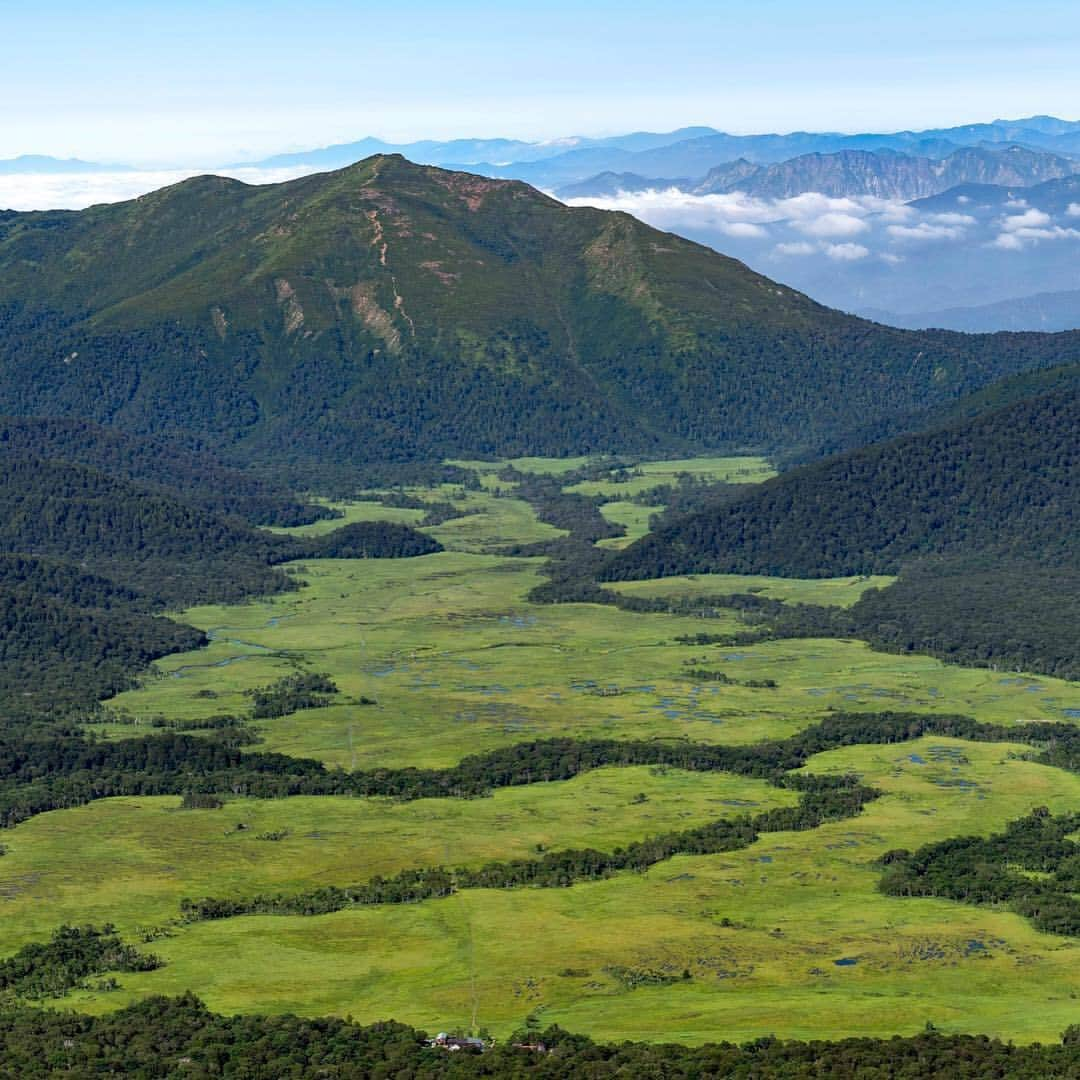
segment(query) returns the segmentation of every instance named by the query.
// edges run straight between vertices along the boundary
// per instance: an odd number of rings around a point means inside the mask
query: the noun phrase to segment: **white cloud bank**
[[[69,174],[0,174],[0,209],[17,210],[80,209],[93,205],[130,199],[194,176],[205,174],[208,170],[188,170],[101,172]],[[309,166],[304,168],[211,170],[218,175],[226,175],[250,184],[275,183],[317,171]]]
[[[961,212],[925,213],[908,204],[869,197],[834,198],[820,193],[808,193],[785,199],[764,199],[737,192],[713,195],[694,195],[674,188],[567,200],[572,205],[589,205],[628,212],[659,228],[694,235],[704,231],[745,241],[767,241],[770,245],[765,254],[775,260],[823,258],[842,264],[869,259],[895,267],[921,250],[932,251],[945,244],[974,243],[1002,251],[1018,251],[1048,241],[1080,239],[1080,229],[1070,224],[1080,216],[1080,203],[1072,203],[1057,223],[1049,213],[1030,206],[1022,197],[1009,200],[997,218]]]
[[[1053,223],[1052,217],[1045,212],[1030,208],[1019,214],[1008,215],[1000,219],[998,223],[1000,231],[989,246],[1002,250],[1016,251],[1025,249],[1041,242],[1068,239],[1080,239],[1080,230],[1073,228],[1064,228]]]

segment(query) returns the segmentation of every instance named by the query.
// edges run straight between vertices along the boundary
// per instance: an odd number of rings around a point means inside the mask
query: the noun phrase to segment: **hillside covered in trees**
[[[1056,384],[1060,388],[986,411],[986,407],[1014,397],[1018,386],[993,387],[956,410],[974,412],[974,418],[833,457],[786,473],[716,507],[666,519],[662,526],[598,568],[601,578],[619,580],[685,573],[756,573],[809,578],[899,572],[899,580],[888,588],[871,590],[847,612],[787,613],[772,622],[775,633],[852,635],[888,651],[929,653],[957,663],[1011,667],[1070,678],[1080,675],[1076,646],[1080,564],[1078,467],[1080,463],[1080,391],[1066,370],[1045,378],[1017,380],[1022,386]]]
[[[642,539],[612,559],[602,575],[611,580],[689,573],[758,573],[794,577],[816,577],[897,572],[906,562],[928,555],[984,552],[1013,557],[1037,558],[1053,565],[1075,565],[1080,558],[1080,535],[1076,527],[1080,504],[1080,391],[1069,389],[1031,398],[958,425],[859,450],[781,475],[720,509],[687,516]]]
[[[0,1012],[0,1054],[24,1080],[126,1073],[139,1076],[209,1078],[330,1077],[465,1078],[496,1077],[590,1078],[663,1076],[676,1080],[715,1076],[776,1080],[806,1076],[876,1080],[944,1076],[965,1080],[1076,1076],[1078,1032],[1070,1028],[1058,1044],[1022,1046],[973,1035],[944,1036],[932,1030],[910,1038],[796,1042],[768,1037],[741,1046],[726,1041],[694,1047],[627,1042],[607,1045],[557,1027],[522,1029],[506,1043],[484,1052],[453,1052],[427,1045],[427,1034],[391,1021],[363,1026],[346,1019],[255,1015],[221,1016],[210,1011],[193,993],[177,998],[153,998],[99,1018],[19,1005]]]
[[[9,717],[44,712],[60,714],[74,706],[84,707],[130,684],[132,674],[160,656],[205,644],[204,634],[164,617],[162,611],[201,602],[230,602],[296,588],[296,579],[276,568],[289,560],[311,557],[407,557],[441,550],[437,541],[405,525],[379,521],[354,523],[309,539],[279,536],[209,508],[207,503],[267,512],[306,513],[306,507],[287,493],[255,484],[229,469],[183,472],[184,458],[177,475],[188,490],[182,495],[158,483],[148,486],[94,469],[8,450],[0,479],[0,697]],[[127,443],[82,427],[76,435],[88,438],[87,458],[99,458],[116,473],[137,472],[166,477],[166,457],[147,459],[142,442]],[[236,490],[224,485],[239,475]]]
[[[321,505],[301,501],[285,487],[255,474],[226,466],[215,454],[173,440],[150,436],[141,436],[81,420],[50,417],[0,417],[0,453],[23,455],[55,461],[74,462],[120,480],[128,480],[162,494],[178,496],[209,512],[237,516],[255,525],[296,526],[331,517],[333,513]]]
[[[418,166],[394,155],[372,157],[339,171],[256,188],[218,177],[198,177],[129,202],[70,212],[0,213],[0,411],[8,414],[80,418],[140,433],[197,437],[234,462],[335,464],[457,456],[758,449],[777,453],[815,446],[855,427],[932,409],[1010,373],[1078,361],[1080,334],[968,335],[894,330],[832,311],[710,249],[648,227],[628,215],[563,205],[523,184]]]

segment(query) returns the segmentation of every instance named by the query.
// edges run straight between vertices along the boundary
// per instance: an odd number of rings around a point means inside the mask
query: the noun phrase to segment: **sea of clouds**
[[[255,168],[126,171],[108,171],[77,173],[30,173],[0,174],[0,209],[23,211],[57,209],[81,209],[94,205],[131,199],[192,177],[210,172],[234,178],[250,184],[269,184],[316,172],[311,166],[273,169]]]
[[[652,225],[708,245],[831,306],[862,313],[931,311],[950,306],[975,306],[1050,291],[1080,288],[1080,203],[1052,213],[1017,197],[1003,203],[960,198],[920,206],[872,197],[832,197],[814,192],[783,199],[758,198],[744,193],[701,195],[672,188],[567,200],[571,203],[628,212]]]
[[[673,232],[705,230],[736,239],[761,241],[771,256],[782,259],[816,256],[849,262],[875,258],[888,262],[899,262],[924,245],[978,241],[1001,250],[1020,250],[1043,242],[1080,239],[1080,205],[1071,205],[1064,223],[1055,222],[1048,213],[1031,208],[1020,198],[988,219],[974,212],[925,212],[909,204],[872,197],[836,198],[813,192],[784,199],[763,199],[740,193],[697,195],[671,188],[567,200],[570,205],[585,205],[628,212],[654,226]]]

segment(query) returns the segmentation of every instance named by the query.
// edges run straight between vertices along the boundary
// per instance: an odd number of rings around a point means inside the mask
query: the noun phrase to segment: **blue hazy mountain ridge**
[[[1080,153],[1080,123],[1045,116],[1016,120],[1001,120],[958,127],[884,133],[795,132],[736,135],[703,126],[686,127],[667,133],[640,132],[603,138],[571,137],[534,143],[504,138],[394,143],[371,137],[312,150],[287,153],[236,164],[232,167],[341,167],[375,153],[400,153],[416,163],[461,168],[496,177],[522,179],[539,187],[552,188],[587,179],[601,172],[628,172],[647,177],[702,176],[713,166],[741,158],[757,164],[771,164],[809,153],[834,153],[844,150],[897,150],[933,158],[945,157],[960,147],[991,143],[1016,143],[1066,156]]]
[[[744,158],[714,167],[698,180],[674,179],[652,179],[638,174],[605,172],[589,180],[557,188],[556,195],[563,199],[601,196],[655,189],[675,188],[695,195],[718,194],[740,191],[759,198],[788,198],[811,191],[837,198],[864,196],[908,201],[941,193],[958,185],[973,183],[1024,187],[1080,173],[1080,161],[1014,144],[989,145],[957,148],[944,159],[910,155],[897,151],[844,150],[830,154],[812,153],[769,165],[754,164]]]
[[[770,164],[813,153],[828,154],[847,150],[888,151],[915,151],[926,156],[945,156],[962,146],[975,146],[985,143],[1013,143],[1062,155],[1080,154],[1080,122],[1056,121],[1061,127],[1048,134],[1049,119],[1037,118],[1035,127],[1027,127],[1025,121],[1007,121],[915,132],[841,134],[802,132],[783,134],[733,135],[722,132],[676,142],[660,147],[636,151],[604,147],[577,149],[533,163],[499,165],[476,163],[473,168],[486,174],[521,179],[540,187],[559,187],[604,171],[631,172],[647,177],[700,176],[716,165],[740,158],[756,164]]]
[[[237,163],[233,167],[273,168],[298,166],[341,167],[374,154],[400,153],[417,164],[469,166],[490,162],[534,162],[584,148],[637,152],[659,148],[674,143],[716,134],[714,129],[706,127],[687,127],[666,133],[638,132],[605,138],[569,137],[543,142],[529,142],[503,138],[481,139],[460,139],[445,141],[424,140],[406,143],[393,143],[372,137],[309,151],[279,154],[253,162]],[[491,168],[502,167],[494,163]]]
[[[1075,175],[1024,187],[1022,192],[1017,191],[1017,185],[969,184],[958,185],[934,196],[913,200],[910,205],[917,210],[937,213],[954,211],[962,208],[969,213],[974,209],[997,210],[1006,208],[1021,198],[1028,207],[1050,214],[1068,213],[1070,208],[1080,203],[1080,176]]]
[[[0,175],[37,174],[50,174],[91,173],[105,171],[129,171],[131,167],[126,165],[107,165],[75,159],[62,159],[47,155],[25,154],[14,158],[0,160]]]
[[[973,333],[993,332],[1003,330],[1056,332],[1080,327],[1080,289],[1060,292],[1045,292],[984,305],[948,308],[936,311],[909,313],[899,313],[865,308],[860,314],[875,321],[907,329],[945,329]]]

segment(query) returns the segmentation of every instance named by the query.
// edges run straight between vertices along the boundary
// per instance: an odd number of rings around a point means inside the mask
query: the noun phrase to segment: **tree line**
[[[891,744],[934,735],[988,742],[1025,742],[1031,745],[1034,761],[1080,772],[1080,728],[1064,722],[1012,727],[983,723],[964,716],[833,712],[788,739],[734,746],[672,741],[557,738],[520,743],[464,758],[456,766],[439,769],[405,768],[346,771],[316,761],[273,752],[244,750],[250,735],[244,728],[227,727],[200,737],[171,731],[131,739],[102,740],[56,724],[26,730],[0,729],[0,825],[9,826],[43,812],[119,795],[183,794],[188,791],[270,798],[297,795],[349,795],[401,799],[481,797],[498,788],[569,779],[602,766],[661,765],[693,771],[728,772],[790,785],[794,779],[783,775],[804,766],[812,756],[830,749],[861,744]]]
[[[344,1080],[458,1080],[537,1077],[554,1080],[660,1077],[677,1080],[723,1077],[733,1080],[786,1080],[811,1076],[834,1080],[920,1080],[931,1075],[966,1080],[1044,1080],[1048,1077],[1073,1078],[1080,1074],[1080,1033],[1069,1027],[1059,1043],[1020,1045],[979,1035],[942,1035],[930,1025],[916,1036],[801,1042],[765,1036],[745,1043],[717,1042],[696,1046],[638,1042],[602,1043],[555,1026],[525,1027],[483,1053],[451,1052],[427,1045],[427,1033],[393,1021],[363,1025],[344,1018],[249,1014],[224,1016],[213,1013],[191,993],[174,998],[152,997],[100,1017],[15,1004],[0,1009],[0,1055],[9,1074],[27,1080],[112,1075],[210,1080],[296,1080],[317,1075]]]
[[[1003,905],[1028,918],[1041,931],[1070,936],[1080,936],[1080,903],[1075,896],[1080,890],[1080,847],[1070,838],[1080,827],[1080,813],[1053,815],[1044,806],[1007,825],[1005,832],[987,837],[956,837],[909,852],[903,849],[891,851],[883,859],[884,871],[878,887],[888,895],[905,897],[924,896],[942,897],[976,905]]]
[[[789,777],[785,785],[798,789],[802,796],[798,806],[774,809],[758,815],[715,821],[700,827],[658,835],[605,852],[587,848],[545,852],[537,858],[492,861],[477,869],[436,867],[407,870],[389,878],[379,876],[355,886],[323,886],[308,892],[257,896],[245,899],[207,897],[181,900],[181,916],[188,921],[220,919],[246,914],[319,915],[354,906],[406,903],[442,897],[470,888],[568,887],[574,883],[600,879],[625,871],[641,872],[676,855],[708,855],[742,849],[755,842],[762,832],[798,831],[816,828],[824,822],[852,817],[881,792],[858,784],[853,777]]]

